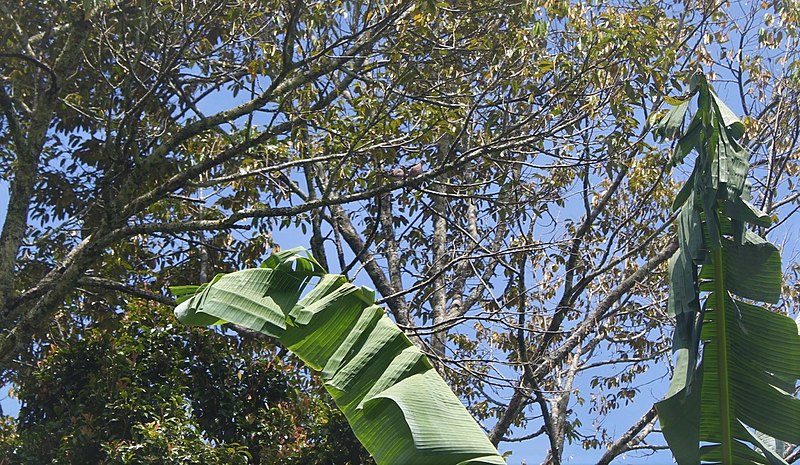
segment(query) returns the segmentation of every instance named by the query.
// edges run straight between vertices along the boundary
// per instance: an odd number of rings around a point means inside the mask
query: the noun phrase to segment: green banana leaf
[[[218,276],[205,286],[184,286],[172,288],[180,302],[174,313],[181,322],[192,325],[210,325],[228,322],[273,336],[302,359],[309,367],[321,372],[325,387],[347,418],[356,436],[380,465],[451,465],[506,464],[481,429],[423,354],[374,302],[374,291],[351,284],[343,276],[328,274],[311,256],[301,257],[302,247],[272,255],[262,267]],[[306,295],[300,297],[312,280],[318,281]]]
[[[775,444],[800,442],[800,400],[794,396],[795,381],[800,378],[800,337],[797,326],[792,319],[759,306],[756,302],[776,303],[781,297],[781,255],[775,246],[745,227],[747,223],[767,227],[772,219],[751,204],[746,175],[749,168],[747,151],[738,143],[744,132],[744,126],[713,91],[703,76],[696,75],[691,85],[698,97],[697,110],[688,128],[677,142],[672,161],[677,165],[692,149],[698,153],[691,176],[676,197],[673,207],[681,209],[678,219],[678,240],[680,249],[670,262],[670,290],[669,311],[676,319],[673,347],[676,358],[675,372],[666,398],[656,405],[663,433],[679,465],[706,463],[739,464],[785,464]],[[663,137],[678,133],[686,111],[685,101],[664,116],[657,131]]]

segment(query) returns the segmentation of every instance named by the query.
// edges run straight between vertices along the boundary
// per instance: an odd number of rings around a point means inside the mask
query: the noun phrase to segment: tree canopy
[[[0,374],[15,389],[23,407],[18,418],[4,422],[1,450],[15,463],[80,462],[79,455],[110,463],[136,463],[186,450],[185,462],[306,460],[310,463],[359,463],[365,458],[338,414],[317,396],[316,378],[286,371],[295,361],[267,339],[234,325],[204,332],[171,326],[169,286],[206,282],[216,274],[259,265],[273,250],[305,244],[324,267],[377,290],[378,301],[442,374],[501,451],[522,440],[546,445],[526,458],[558,465],[575,450],[596,449],[599,464],[629,452],[650,453],[663,447],[652,402],[647,385],[671,372],[670,346],[673,322],[667,311],[666,262],[678,251],[671,201],[689,172],[669,169],[670,146],[652,139],[652,125],[665,115],[664,103],[687,92],[689,77],[701,69],[743,120],[742,144],[751,152],[753,203],[777,221],[758,231],[784,247],[783,298],[770,310],[797,316],[797,252],[786,238],[798,205],[798,29],[800,6],[794,1],[765,2],[529,0],[364,1],[122,0],[0,2],[0,177],[10,188],[0,241]],[[641,406],[642,418],[611,429],[607,420],[627,405]],[[216,393],[214,405],[198,405],[197,390]],[[795,460],[800,454],[795,444],[783,454]]]

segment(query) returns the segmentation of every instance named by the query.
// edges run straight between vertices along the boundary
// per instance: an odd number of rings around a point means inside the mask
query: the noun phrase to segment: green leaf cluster
[[[88,327],[78,336],[51,344],[37,365],[19,376],[15,395],[23,404],[17,421],[5,416],[0,424],[0,461],[3,465],[56,463],[97,464],[310,465],[314,464],[349,465],[372,463],[335,406],[320,395],[322,391],[315,379],[298,367],[298,361],[259,341],[248,341],[215,332],[175,324],[171,310],[163,306],[130,304],[121,320]]]

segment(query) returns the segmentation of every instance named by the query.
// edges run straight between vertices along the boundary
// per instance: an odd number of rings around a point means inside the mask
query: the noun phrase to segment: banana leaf
[[[321,372],[325,387],[347,418],[355,434],[379,465],[453,465],[506,464],[503,459],[457,397],[433,368],[428,359],[386,315],[383,309],[375,304],[374,291],[348,283],[344,276],[329,274],[310,256],[300,256],[304,249],[298,248],[272,255],[262,267],[218,276],[207,286],[180,286],[173,289],[179,299],[175,314],[182,323],[193,325],[211,325],[229,322],[275,337],[313,369]],[[304,291],[313,280],[317,283],[303,296]]]
[[[696,75],[691,85],[698,99],[696,114],[677,143],[673,162],[680,162],[691,149],[698,153],[692,173],[672,207],[681,209],[678,219],[678,240],[680,249],[670,262],[670,290],[669,311],[677,319],[672,348],[677,357],[674,374],[667,397],[656,405],[663,433],[679,465],[706,463],[739,464],[785,464],[777,444],[800,443],[800,400],[794,396],[795,381],[800,378],[800,337],[797,326],[792,319],[763,307],[757,302],[778,303],[782,282],[780,253],[776,247],[754,232],[746,229],[746,225],[768,226],[772,219],[752,205],[746,175],[749,168],[747,152],[740,143],[745,127],[711,88],[703,75]],[[660,135],[678,134],[680,122],[677,115],[663,118]],[[681,122],[686,111],[685,102],[671,114],[679,114]]]

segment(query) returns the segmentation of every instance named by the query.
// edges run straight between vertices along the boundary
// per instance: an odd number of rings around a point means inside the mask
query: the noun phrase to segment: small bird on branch
[[[394,168],[387,173],[390,178],[398,179],[402,179],[414,177],[418,176],[424,173],[424,168],[422,162],[419,162],[413,165],[405,167],[398,167]]]
[[[424,169],[422,163],[423,162],[419,162],[406,169],[408,177],[415,177],[420,175],[424,173]]]

